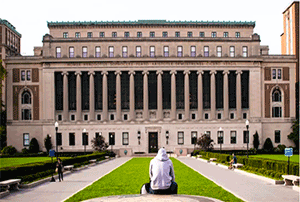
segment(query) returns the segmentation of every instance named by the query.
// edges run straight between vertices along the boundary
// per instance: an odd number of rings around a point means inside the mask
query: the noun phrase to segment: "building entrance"
[[[157,153],[158,151],[158,132],[149,132],[149,153]]]

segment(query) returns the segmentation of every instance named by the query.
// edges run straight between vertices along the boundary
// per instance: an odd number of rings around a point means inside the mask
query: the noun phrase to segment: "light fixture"
[[[169,135],[169,131],[167,129],[165,136],[166,134],[166,144],[168,144]]]

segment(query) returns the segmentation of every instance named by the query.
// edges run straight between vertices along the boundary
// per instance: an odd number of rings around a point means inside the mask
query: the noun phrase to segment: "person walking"
[[[62,162],[60,158],[58,158],[58,161],[56,166],[56,170],[58,174],[59,181],[60,183],[62,179],[63,182],[63,166]]]

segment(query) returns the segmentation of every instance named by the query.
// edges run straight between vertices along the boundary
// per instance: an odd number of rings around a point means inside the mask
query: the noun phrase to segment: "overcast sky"
[[[33,55],[33,46],[42,46],[42,38],[44,34],[49,33],[47,26],[47,21],[119,21],[123,21],[145,19],[163,19],[173,21],[173,20],[224,21],[256,21],[256,25],[254,32],[259,34],[261,39],[261,45],[269,45],[270,50],[270,54],[281,54],[281,41],[280,36],[283,32],[283,21],[282,12],[294,1],[288,0],[253,0],[249,1],[243,0],[181,0],[143,0],[89,0],[85,1],[53,0],[49,1],[37,0],[16,0],[12,1],[8,0],[1,1],[1,8],[0,18],[8,20],[12,25],[16,27],[17,31],[22,34],[21,45],[21,55]]]

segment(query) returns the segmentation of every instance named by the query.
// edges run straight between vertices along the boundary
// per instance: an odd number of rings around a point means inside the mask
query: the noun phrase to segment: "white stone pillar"
[[[103,89],[102,104],[102,109],[103,115],[102,113],[103,118],[102,119],[103,121],[107,121],[108,119],[108,94],[107,77],[108,73],[107,71],[103,71],[101,74],[103,75],[103,79],[102,80],[103,84],[102,85]]]
[[[82,119],[82,103],[81,105],[82,101],[81,88],[81,77],[82,73],[79,71],[80,72],[76,72],[75,75],[77,76],[76,91],[77,89],[76,94],[76,119],[77,121],[81,121]]]
[[[172,120],[176,120],[176,74],[177,74],[176,70],[171,70],[170,75],[171,73],[171,117],[170,115],[171,119]]]
[[[64,122],[69,121],[69,107],[68,86],[68,72],[64,72],[62,73],[63,77],[63,120]]]
[[[241,98],[241,77],[242,71],[237,71],[236,74],[237,74],[236,85],[236,105],[237,119],[241,119],[242,117],[242,113]]]
[[[202,75],[205,73],[201,70],[199,70],[198,72],[197,70],[198,78],[198,115],[197,119],[200,120],[204,119],[203,118],[203,82]]]
[[[148,107],[149,103],[148,96],[148,76],[149,72],[145,70],[144,72],[143,70],[143,83],[144,81],[143,86],[143,117],[144,121],[147,121],[149,118],[149,111]]]
[[[130,121],[134,121],[135,119],[135,95],[134,91],[135,93],[134,78],[135,72],[133,71],[129,71],[130,77]]]
[[[89,114],[90,118],[89,119],[90,121],[94,121],[95,119],[95,103],[94,86],[94,78],[95,72],[93,71],[91,71],[88,73],[90,77],[90,85],[89,83],[90,91],[90,95],[89,102],[90,106],[89,109],[90,113]]]
[[[223,116],[226,121],[229,117],[229,100],[228,83],[228,76],[229,72],[230,71],[226,70],[224,71],[223,72],[224,77],[223,84],[223,90],[224,88],[223,94],[224,106],[223,104],[224,109],[223,114],[224,112]]]
[[[162,77],[163,71],[157,71],[157,120],[159,121],[163,119],[162,104]]]
[[[121,73],[122,75],[121,71],[117,71],[115,72],[116,78],[116,119],[117,121],[121,121],[122,120],[121,105]]]
[[[190,110],[190,99],[189,82],[189,76],[190,72],[189,70],[185,70],[184,72],[185,78],[184,83],[184,87],[185,91],[184,92],[185,108],[185,119],[186,121],[189,120],[190,116],[189,118]]]
[[[215,78],[216,72],[217,71],[213,70],[210,72],[211,76],[211,117],[210,115],[211,119],[211,120],[215,120],[216,108],[216,98],[215,85],[216,87]]]

